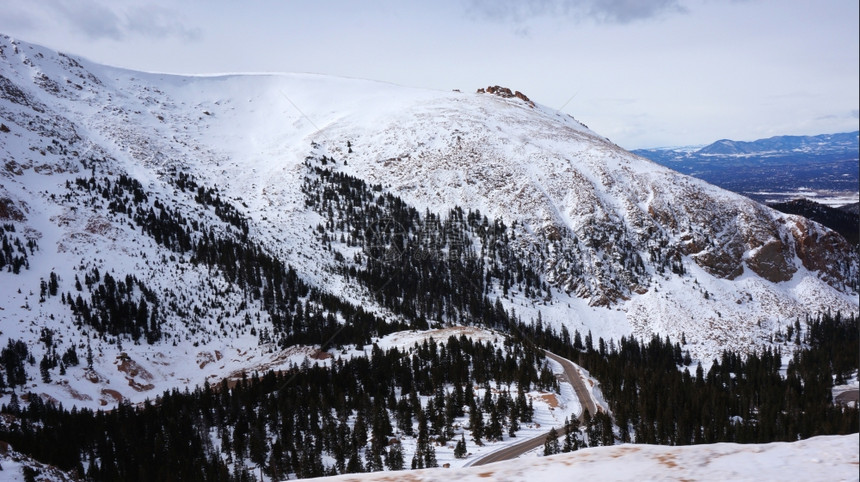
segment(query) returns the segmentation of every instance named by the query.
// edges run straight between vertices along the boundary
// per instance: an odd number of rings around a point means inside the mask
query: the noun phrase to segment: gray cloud
[[[153,38],[176,37],[191,40],[199,37],[199,30],[187,28],[181,21],[181,17],[176,11],[152,4],[124,8],[116,3],[105,3],[95,0],[45,0],[43,6],[54,16],[57,23],[64,24],[74,31],[79,32],[92,39],[124,40],[132,36]]]
[[[20,6],[0,1],[0,9],[3,13],[2,19],[3,29],[10,28],[14,30],[30,30],[34,28],[38,25],[38,21],[36,17],[27,11],[20,9]]]
[[[522,22],[538,17],[561,17],[577,19],[592,19],[599,22],[623,24],[656,17],[670,13],[682,13],[687,11],[678,0],[468,0],[467,10],[476,17],[497,21],[509,21]]]
[[[92,39],[108,38],[114,40],[121,40],[124,36],[121,26],[121,19],[117,14],[107,7],[98,3],[89,1],[48,0],[44,5],[58,14],[57,21],[69,24],[73,29],[81,32]]]
[[[177,18],[177,13],[169,9],[153,5],[149,5],[135,8],[129,11],[126,20],[126,27],[128,31],[146,36],[157,37],[171,36],[189,40],[194,40],[200,38],[200,33],[198,29],[191,29],[182,24]]]
[[[830,114],[819,116],[815,118],[816,121],[823,120],[831,120],[854,119],[860,119],[860,110],[854,109],[846,113],[844,112],[840,114]]]

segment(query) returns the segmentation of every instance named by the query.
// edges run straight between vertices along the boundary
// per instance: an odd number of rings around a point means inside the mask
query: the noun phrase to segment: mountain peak
[[[748,142],[725,139],[719,140],[696,151],[700,154],[721,155],[760,154],[774,152],[806,151],[807,150],[838,147],[843,149],[858,146],[858,138],[860,132],[855,132],[835,134],[825,134],[814,136],[777,136]]]

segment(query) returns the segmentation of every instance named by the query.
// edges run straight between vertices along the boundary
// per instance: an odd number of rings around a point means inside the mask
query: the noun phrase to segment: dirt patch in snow
[[[117,358],[118,362],[117,369],[121,372],[125,374],[130,387],[139,392],[153,389],[154,385],[150,383],[142,383],[137,381],[136,378],[140,378],[145,382],[150,382],[153,378],[152,374],[139,365],[126,354],[122,353]]]
[[[60,401],[54,397],[45,393],[42,393],[38,396],[45,402],[51,403],[55,405],[56,406],[60,404]]]
[[[87,401],[92,400],[92,397],[86,394],[79,392],[70,386],[67,385],[63,387],[64,389],[72,399],[83,401]]]
[[[333,358],[333,355],[325,351],[319,350],[315,350],[309,357],[309,358],[317,360],[324,360],[328,359]]]
[[[97,384],[101,382],[101,378],[100,377],[95,371],[91,369],[86,369],[84,377],[92,383]]]
[[[543,394],[537,397],[535,397],[544,402],[551,408],[558,408],[559,404],[558,400],[555,394],[547,393],[548,394]]]
[[[672,453],[665,453],[661,454],[658,454],[654,457],[662,464],[669,468],[675,468],[679,465],[676,462],[676,456]]]
[[[641,449],[637,447],[624,447],[622,446],[610,456],[613,458],[618,458],[623,456],[632,454],[640,451]]]
[[[102,389],[101,391],[102,397],[99,401],[102,406],[107,405],[112,402],[105,397],[110,397],[114,403],[118,403],[123,402],[124,398],[118,391],[111,389]]]
[[[216,350],[213,352],[201,352],[197,354],[197,361],[199,368],[203,369],[206,365],[222,360],[223,356],[220,351]]]

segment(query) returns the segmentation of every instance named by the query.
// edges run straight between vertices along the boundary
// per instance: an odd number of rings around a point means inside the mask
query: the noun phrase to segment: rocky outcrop
[[[0,198],[0,220],[23,221],[24,219],[24,215],[20,209],[15,205],[11,199],[7,198]]]
[[[724,250],[714,252],[710,251],[697,253],[691,257],[697,264],[710,274],[717,277],[732,280],[743,274],[744,270],[743,264],[740,262],[739,258]]]
[[[521,100],[531,107],[535,106],[534,102],[529,99],[526,95],[519,91],[513,91],[506,87],[496,85],[494,86],[489,86],[486,88],[479,88],[476,93],[487,93],[496,95],[503,98],[517,98]]]
[[[838,254],[852,252],[851,246],[843,237],[836,232],[824,229],[806,219],[802,218],[796,222],[792,233],[794,237],[797,255],[806,269],[819,273],[823,279],[832,285],[837,286],[846,282],[850,285],[859,283],[856,257],[853,263],[846,263]]]
[[[751,252],[747,260],[747,264],[751,270],[763,278],[772,282],[782,282],[790,280],[797,270],[788,256],[790,252],[789,248],[780,240],[772,240]]]

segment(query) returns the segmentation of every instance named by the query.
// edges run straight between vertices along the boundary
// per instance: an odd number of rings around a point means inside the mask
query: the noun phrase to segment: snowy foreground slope
[[[857,434],[841,436],[822,436],[791,443],[747,444],[726,443],[677,447],[645,445],[625,445],[591,448],[570,453],[538,458],[522,458],[479,467],[448,469],[435,469],[339,476],[310,480],[351,481],[435,481],[440,480],[481,481],[485,480],[561,482],[575,480],[635,481],[648,480],[751,480],[828,480],[833,481],[858,480],[858,454],[860,443]]]
[[[816,480],[843,481],[858,480],[858,456],[860,441],[857,434],[841,436],[820,436],[792,443],[746,444],[726,443],[678,447],[642,445],[625,445],[584,449],[576,452],[546,457],[528,457],[479,467],[447,469],[443,468],[345,475],[305,480],[350,481],[432,481],[447,480],[470,481],[501,480],[511,482],[540,480],[544,482],[579,480],[629,481],[652,480],[680,480],[695,481],[730,480],[734,481],[787,480]],[[54,480],[75,480],[71,476],[50,468],[6,448],[0,452],[0,481],[22,481],[26,466],[35,469]]]
[[[253,295],[240,291],[223,272],[196,262],[191,254],[166,248],[160,233],[144,232],[132,216],[164,218],[163,211],[202,226],[193,236],[249,240],[294,270],[303,281],[391,321],[399,316],[376,304],[370,291],[347,279],[338,267],[355,256],[356,248],[347,242],[321,243],[317,230],[325,219],[310,207],[302,185],[309,175],[308,159],[332,159],[325,168],[375,184],[422,212],[445,216],[457,206],[503,221],[510,228],[512,248],[523,262],[542,276],[539,294],[494,285],[487,295],[525,321],[536,320],[608,339],[658,334],[682,339],[693,356],[707,361],[725,348],[749,350],[763,346],[798,317],[828,309],[857,313],[857,256],[840,236],[804,218],[786,215],[629,154],[570,117],[523,100],[486,93],[426,91],[381,83],[310,75],[183,76],[143,73],[107,67],[0,36],[0,219],[6,238],[26,252],[26,266],[0,268],[0,346],[13,339],[25,342],[35,360],[76,347],[81,363],[62,374],[56,366],[40,377],[38,363],[26,365],[27,390],[71,405],[99,407],[157,397],[163,390],[214,382],[248,370],[283,367],[316,355],[317,346],[295,346],[283,352],[261,334],[272,332],[272,318]],[[85,302],[105,284],[104,274],[128,284],[137,314],[158,315],[162,337],[151,341],[98,334],[77,319],[69,305],[79,294]],[[192,176],[196,187],[188,189],[183,176]],[[56,279],[56,293],[41,286]],[[92,351],[92,368],[82,361]],[[111,196],[126,193],[119,205]]]

